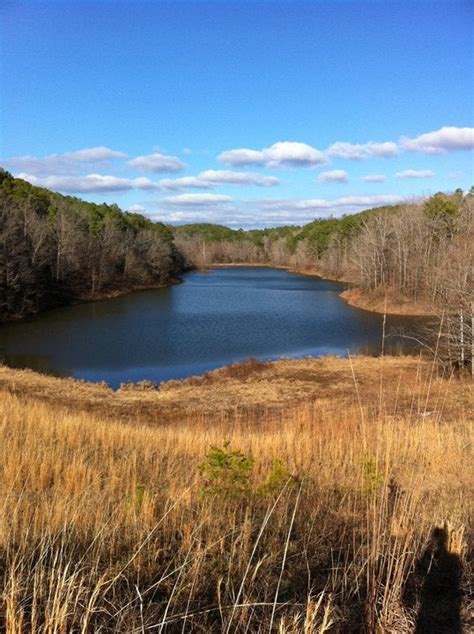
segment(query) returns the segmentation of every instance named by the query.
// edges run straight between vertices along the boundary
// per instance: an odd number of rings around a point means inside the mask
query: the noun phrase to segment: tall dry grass
[[[252,426],[251,421],[210,421],[197,413],[167,427],[129,425],[99,419],[5,392],[0,394],[0,530],[1,628],[9,633],[38,632],[282,632],[413,632],[423,598],[422,589],[412,582],[433,528],[449,520],[449,552],[467,568],[464,527],[469,526],[471,509],[470,454],[473,421],[465,408],[445,422],[462,386],[458,379],[439,379],[422,366],[415,382],[409,386],[384,382],[382,359],[381,373],[373,378],[380,386],[380,398],[368,403],[359,398],[357,375],[354,371],[353,401],[326,400],[303,405],[288,413],[271,411]],[[226,439],[231,447],[254,459],[250,491],[230,496],[204,489],[199,467],[212,446],[222,447]],[[276,457],[285,467],[279,488],[264,488]],[[407,408],[407,390],[413,395]]]

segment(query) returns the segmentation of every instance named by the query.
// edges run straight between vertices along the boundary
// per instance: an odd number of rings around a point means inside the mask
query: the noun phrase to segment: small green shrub
[[[202,489],[203,494],[208,495],[219,495],[231,498],[237,498],[249,494],[252,488],[251,481],[251,472],[255,461],[238,450],[230,450],[228,441],[221,447],[213,446],[207,454],[204,461],[198,467],[204,482]]]
[[[203,481],[201,491],[205,496],[216,495],[235,499],[254,494],[261,497],[277,495],[286,487],[293,488],[298,481],[289,471],[286,465],[278,458],[274,459],[265,481],[261,486],[254,488],[252,482],[252,471],[255,461],[238,450],[230,450],[228,440],[222,447],[212,446],[206,456],[203,462],[197,465]]]

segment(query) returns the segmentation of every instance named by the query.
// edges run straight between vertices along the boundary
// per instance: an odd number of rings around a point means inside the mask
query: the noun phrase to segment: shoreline
[[[101,293],[92,297],[85,295],[75,297],[68,301],[57,303],[36,312],[31,312],[22,316],[14,316],[4,320],[0,320],[0,328],[4,325],[26,321],[37,317],[52,310],[98,301],[117,298],[131,294],[135,292],[164,288],[184,283],[180,277],[173,277],[167,284],[160,283],[134,286],[121,289],[116,289]]]
[[[130,287],[123,289],[117,289],[102,293],[97,296],[89,297],[91,296],[81,296],[77,298],[77,302],[75,301],[66,305],[74,305],[77,303],[81,303],[99,301],[124,296],[135,292],[165,288],[183,283],[182,278],[170,278],[169,283],[162,283],[139,285]]]
[[[351,286],[342,291],[339,295],[348,305],[369,312],[380,314],[417,317],[433,317],[438,314],[432,305],[415,303],[409,300],[398,297],[394,299],[389,292],[386,296],[380,295],[375,296],[365,292],[359,288],[349,279],[332,277],[321,273],[314,267],[308,267],[304,269],[299,269],[281,265],[273,265],[265,263],[219,263],[208,267],[202,270],[208,270],[212,268],[273,268],[283,270],[300,275],[317,278]]]
[[[421,317],[435,317],[437,314],[435,308],[426,304],[417,304],[407,300],[402,300],[399,298],[394,299],[388,294],[384,296],[376,296],[365,293],[357,287],[352,287],[340,293],[340,297],[349,305],[359,309],[374,313],[400,316]]]

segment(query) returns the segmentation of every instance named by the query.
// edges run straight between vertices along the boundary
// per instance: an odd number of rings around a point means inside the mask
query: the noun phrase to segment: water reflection
[[[158,381],[191,375],[250,356],[257,356],[263,359],[328,354],[346,355],[348,351],[376,354],[381,350],[382,316],[359,310],[346,304],[339,296],[341,284],[295,275],[283,270],[256,268],[215,269],[207,273],[194,272],[185,276],[185,283],[170,288],[150,290],[112,299],[52,310],[32,320],[0,327],[0,351],[9,365],[96,381],[105,380],[115,387],[122,381],[148,379]],[[417,322],[412,318],[388,317],[387,330],[411,327]],[[386,344],[386,352],[413,349],[413,343],[390,338]]]

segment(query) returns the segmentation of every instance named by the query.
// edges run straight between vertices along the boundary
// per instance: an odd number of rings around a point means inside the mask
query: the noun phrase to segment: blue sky
[[[207,221],[245,227],[300,223],[327,216],[472,185],[474,137],[473,4],[469,1],[390,1],[272,2],[101,0],[4,0],[0,8],[2,57],[0,164],[31,182],[90,200],[112,202],[166,222]]]

